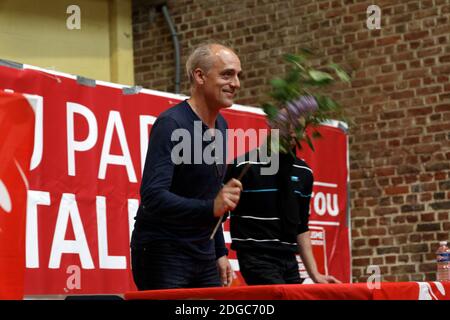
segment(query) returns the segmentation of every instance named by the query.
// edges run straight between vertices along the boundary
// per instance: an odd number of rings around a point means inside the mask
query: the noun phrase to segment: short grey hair
[[[199,46],[191,53],[186,62],[186,71],[188,78],[190,84],[194,83],[194,75],[193,73],[196,68],[201,68],[206,73],[212,66],[212,60],[211,58],[212,54],[211,49],[212,44],[204,44]]]
[[[213,54],[212,49],[213,46],[221,46],[225,48],[230,48],[223,44],[216,42],[212,42],[210,43],[204,43],[195,48],[193,52],[189,56],[186,62],[186,71],[189,82],[192,85],[194,82],[194,75],[193,73],[196,68],[200,68],[207,73],[212,66],[214,61],[211,58]]]

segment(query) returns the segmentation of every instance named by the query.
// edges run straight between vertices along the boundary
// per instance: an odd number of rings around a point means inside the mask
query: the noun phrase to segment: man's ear
[[[197,67],[194,71],[193,69],[193,77],[196,83],[201,85],[205,83],[205,74],[202,69],[198,68]]]

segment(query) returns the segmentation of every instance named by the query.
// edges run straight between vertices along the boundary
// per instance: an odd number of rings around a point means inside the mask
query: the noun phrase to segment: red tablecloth
[[[195,299],[238,300],[450,300],[450,282],[403,282],[393,283],[383,282],[378,284],[378,287],[371,288],[369,285],[376,286],[374,283],[368,284],[364,283],[348,284],[320,284],[286,285],[242,286],[243,287],[220,288],[178,289],[162,290],[137,291],[125,293],[125,299],[130,300],[162,300]]]

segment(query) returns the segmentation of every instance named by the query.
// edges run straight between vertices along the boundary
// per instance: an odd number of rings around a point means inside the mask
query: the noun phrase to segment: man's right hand
[[[226,212],[231,211],[235,209],[238,203],[240,198],[240,194],[242,190],[242,185],[240,181],[234,178],[227,182],[217,195],[214,201],[214,216],[219,217],[223,216]]]

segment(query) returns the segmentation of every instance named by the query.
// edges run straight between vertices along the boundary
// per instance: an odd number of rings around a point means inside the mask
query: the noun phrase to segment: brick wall
[[[352,251],[353,281],[365,281],[368,276],[366,269],[369,264],[380,265],[384,281],[433,280],[435,276],[434,252],[439,240],[450,240],[450,26],[450,4],[449,0],[395,1],[386,0],[370,1],[342,0],[338,1],[264,0],[217,1],[199,0],[168,1],[168,6],[178,31],[182,52],[182,67],[190,47],[209,39],[226,41],[240,56],[244,72],[238,103],[257,106],[267,91],[269,79],[283,71],[280,55],[286,52],[294,52],[303,47],[314,48],[321,56],[343,65],[354,72],[352,84],[334,88],[334,97],[346,106],[353,124],[350,129]],[[161,13],[135,4],[133,15],[134,22],[135,76],[136,83],[156,90],[173,91],[174,63],[172,39]],[[382,10],[381,30],[367,30],[366,25],[366,7],[376,3]],[[188,86],[183,70],[182,92],[188,94]]]

